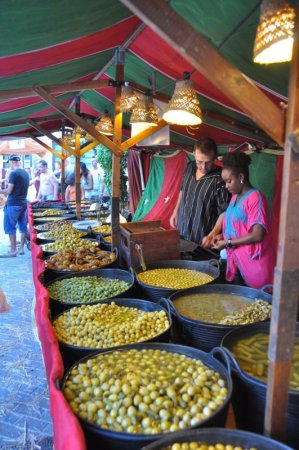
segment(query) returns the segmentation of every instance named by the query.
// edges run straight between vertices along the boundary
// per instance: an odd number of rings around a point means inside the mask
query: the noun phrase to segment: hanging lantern
[[[150,126],[157,126],[158,122],[158,109],[154,103],[152,97],[148,95],[138,94],[138,102],[133,109],[130,120],[130,124],[140,123],[147,124]]]
[[[198,124],[202,123],[202,113],[199,102],[193,83],[190,79],[185,79],[183,80],[177,81],[173,95],[163,115],[163,119],[167,122],[171,124],[190,126],[198,125]]]
[[[64,134],[65,135],[61,138],[61,142],[68,146],[75,147],[75,141],[74,134],[74,130],[69,129],[65,129]]]
[[[80,134],[80,138],[82,138],[86,136],[87,132],[82,128],[78,126],[76,126],[73,131],[73,137],[75,140],[75,135],[78,134]]]
[[[105,114],[103,114],[98,122],[95,127],[96,130],[101,133],[105,135],[110,135],[110,136],[114,134],[114,129],[112,120],[108,113],[108,111],[106,112],[105,110]]]
[[[120,107],[120,112],[124,113],[132,111],[132,110],[138,102],[138,98],[137,94],[133,91],[131,87],[129,86],[124,85],[121,90]]]
[[[292,58],[292,53],[294,37],[295,11],[285,0],[263,0],[261,7],[261,11],[260,20],[257,31],[255,41],[253,55],[254,53],[253,62],[261,64],[269,64],[290,61]]]

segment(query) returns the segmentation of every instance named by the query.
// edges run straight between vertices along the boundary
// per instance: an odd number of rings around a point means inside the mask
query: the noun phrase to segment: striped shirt
[[[221,169],[216,167],[196,181],[196,163],[193,161],[188,163],[184,175],[182,187],[182,195],[178,217],[178,227],[181,236],[185,239],[190,240],[199,244],[202,240],[213,228],[220,214],[226,210],[230,200],[230,196],[221,177]]]

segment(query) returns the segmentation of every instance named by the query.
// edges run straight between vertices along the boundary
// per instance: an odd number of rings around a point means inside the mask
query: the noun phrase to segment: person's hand
[[[221,239],[217,238],[220,236],[218,234],[218,237],[216,236],[213,241],[211,249],[219,250],[219,251],[225,248],[226,248],[226,240]]]
[[[202,240],[201,244],[200,244],[202,248],[211,248],[211,247],[214,237],[213,235],[206,235],[208,236],[204,236],[204,238]]]
[[[170,225],[172,228],[176,228],[177,224],[178,215],[175,211],[175,214],[174,212],[170,218]]]

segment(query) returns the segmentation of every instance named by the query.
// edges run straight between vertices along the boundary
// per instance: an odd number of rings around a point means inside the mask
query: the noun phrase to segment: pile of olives
[[[100,300],[114,297],[129,289],[130,284],[122,280],[105,278],[96,276],[88,276],[84,277],[72,277],[65,279],[55,281],[48,286],[48,291],[51,298],[61,302],[72,304],[75,303],[86,304]]]
[[[72,308],[59,315],[53,324],[58,340],[69,345],[88,348],[109,348],[148,340],[162,333],[168,329],[170,324],[165,311],[146,312],[133,307],[119,306],[113,302],[109,304],[102,303],[94,305],[85,305]]]
[[[85,249],[90,249],[95,247],[98,246],[98,243],[93,241],[83,240],[78,236],[73,235],[69,236],[63,235],[60,239],[52,243],[48,243],[44,244],[43,245],[42,247],[44,251],[57,252],[67,249],[74,250]]]
[[[227,444],[217,443],[213,445],[211,444],[207,444],[193,441],[193,442],[174,443],[170,446],[162,450],[259,450],[254,447],[245,447],[247,448],[237,445]]]
[[[145,284],[160,287],[174,289],[184,289],[193,287],[205,284],[211,282],[214,278],[210,275],[197,271],[188,269],[174,268],[160,268],[156,269],[148,270],[138,273],[138,277],[141,282]]]
[[[33,216],[35,217],[39,217],[56,216],[64,215],[68,212],[64,210],[54,209],[47,209],[42,212],[37,212],[33,213]]]
[[[52,270],[69,271],[81,271],[100,268],[106,265],[110,264],[115,261],[116,257],[115,253],[101,250],[97,247],[88,248],[84,247],[80,247],[75,250],[65,250],[61,251],[47,259],[45,262],[47,268]]]
[[[99,225],[101,226],[92,227],[92,231],[96,233],[107,234],[111,235],[111,226],[109,225]]]
[[[68,373],[63,388],[64,394],[73,412],[82,419],[102,428],[122,432],[144,434],[154,434],[177,431],[197,425],[215,413],[223,404],[227,397],[227,389],[224,381],[218,373],[204,365],[201,361],[179,354],[163,350],[145,349],[140,350],[134,349],[98,354],[74,366]]]

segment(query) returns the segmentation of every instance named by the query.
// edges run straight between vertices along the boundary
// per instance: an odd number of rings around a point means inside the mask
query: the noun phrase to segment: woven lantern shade
[[[78,126],[76,126],[73,131],[73,137],[75,140],[75,135],[78,134],[80,134],[80,138],[81,136],[82,138],[86,136],[87,132],[82,128]]]
[[[132,111],[138,102],[138,98],[137,94],[133,91],[131,87],[129,86],[123,85],[125,86],[122,86],[120,102],[120,112],[124,113]]]
[[[254,54],[253,60],[255,63],[266,64],[290,61],[292,58],[292,54],[295,17],[295,10],[284,0],[263,0],[261,7],[261,15],[256,35],[253,54]]]
[[[101,134],[112,136],[114,133],[114,129],[112,120],[110,116],[105,112],[100,119],[96,125],[95,128],[98,132],[103,133]]]
[[[157,126],[158,122],[158,117],[157,108],[153,102],[152,97],[146,95],[138,94],[139,99],[138,102],[134,108],[133,108],[130,120],[130,124],[139,123],[147,124],[150,126]]]
[[[187,125],[193,126],[202,123],[202,113],[199,102],[192,80],[188,79],[186,80],[181,80],[176,82],[175,90],[173,95],[163,115],[163,119],[167,122],[171,124],[182,125],[189,126]]]

